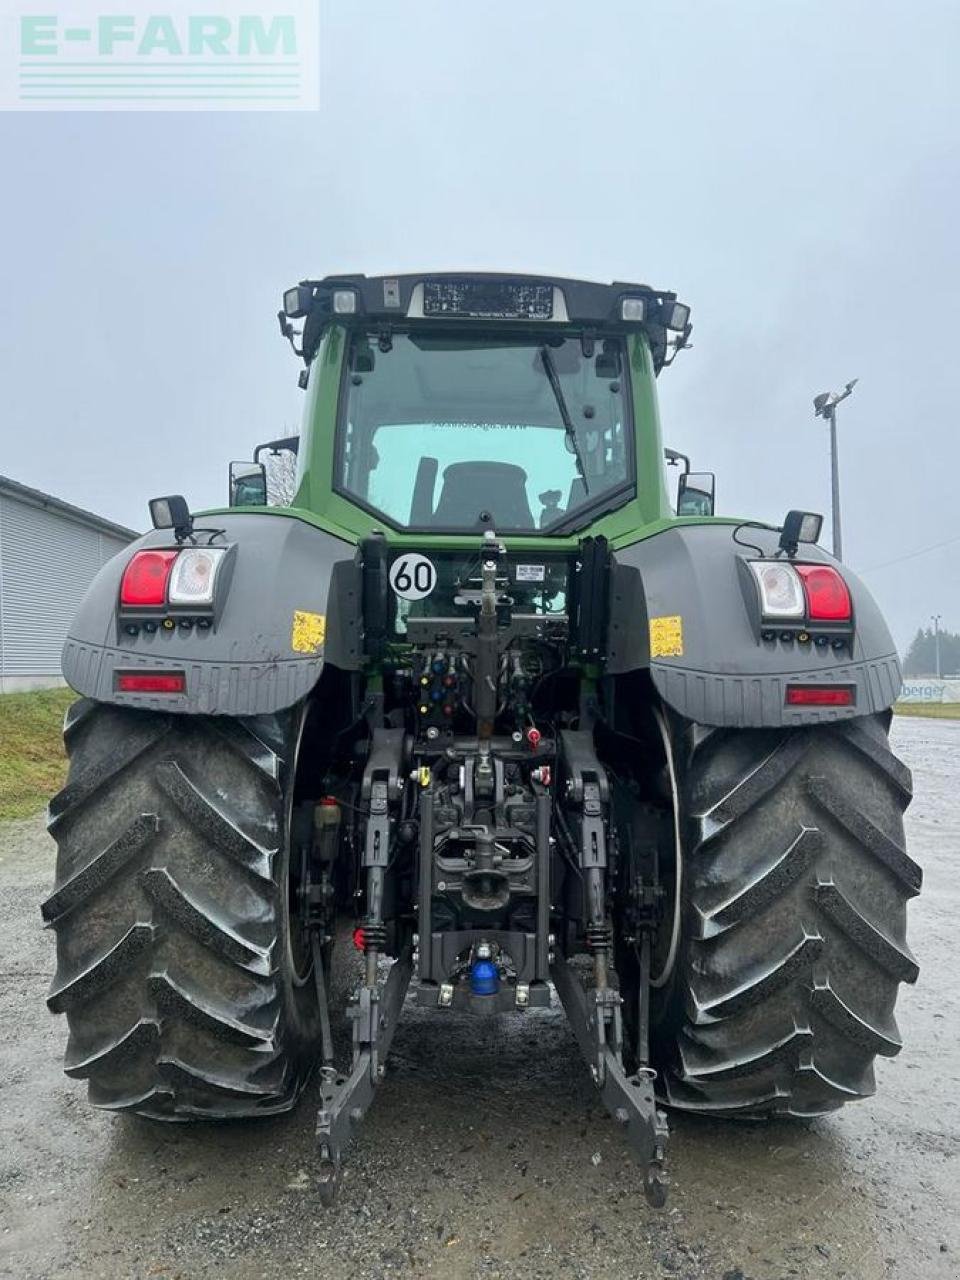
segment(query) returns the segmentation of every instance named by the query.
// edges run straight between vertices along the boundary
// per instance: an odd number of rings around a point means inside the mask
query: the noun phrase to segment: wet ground
[[[40,928],[38,904],[52,880],[53,848],[40,819],[0,825],[0,1275],[18,1277],[270,1277],[300,1274],[330,1277],[676,1277],[680,1280],[779,1280],[783,1277],[936,1280],[960,1277],[960,955],[956,940],[960,911],[960,722],[897,720],[895,746],[914,771],[916,798],[907,818],[911,852],[925,868],[925,893],[911,905],[911,942],[921,964],[920,983],[903,991],[898,1015],[906,1046],[898,1059],[878,1062],[878,1096],[814,1124],[732,1125],[673,1116],[670,1167],[674,1183],[668,1210],[657,1214],[643,1202],[638,1171],[597,1101],[560,1010],[486,1021],[406,1011],[395,1041],[392,1068],[351,1155],[338,1208],[322,1211],[313,1184],[313,1096],[291,1116],[242,1126],[181,1128],[99,1113],[86,1106],[85,1087],[60,1073],[65,1023],[48,1015],[43,1001],[53,966],[53,939]]]

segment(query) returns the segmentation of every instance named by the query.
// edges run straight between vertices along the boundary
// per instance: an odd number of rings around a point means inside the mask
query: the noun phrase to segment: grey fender
[[[250,715],[275,711],[295,704],[316,684],[325,661],[350,671],[359,665],[361,634],[359,572],[355,547],[295,517],[248,513],[231,513],[199,518],[197,522],[222,531],[217,537],[198,527],[197,542],[231,549],[220,576],[211,626],[185,628],[173,610],[174,628],[128,634],[118,610],[122,574],[133,553],[144,548],[177,547],[169,531],[151,531],[110,560],[94,579],[68,631],[62,661],[64,678],[76,692],[102,702],[179,713]],[[119,692],[117,673],[184,671],[187,685],[184,695]]]
[[[760,639],[759,611],[749,598],[752,587],[744,562],[757,554],[733,540],[734,525],[706,524],[678,526],[614,552],[611,569],[611,602],[607,670],[612,676],[648,668],[659,696],[679,714],[698,723],[715,726],[768,727],[814,723],[877,713],[893,705],[901,688],[900,666],[893,639],[869,591],[847,567],[839,566],[851,593],[854,619],[853,642],[839,649],[794,641]],[[847,707],[789,707],[785,705],[787,683],[806,682],[854,686],[854,705]],[[777,550],[778,534],[765,530],[742,528],[739,537],[770,555]],[[801,546],[798,561],[838,563],[816,546]],[[681,652],[665,656],[663,637],[676,639],[679,629]],[[651,653],[651,621],[662,642]]]

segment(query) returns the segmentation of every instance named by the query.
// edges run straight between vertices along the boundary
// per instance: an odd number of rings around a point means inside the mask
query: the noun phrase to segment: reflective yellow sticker
[[[681,615],[652,618],[649,624],[651,657],[679,657],[683,655],[683,621]]]
[[[325,615],[302,611],[294,611],[291,635],[291,648],[297,653],[316,654],[322,649],[325,638],[326,620]]]

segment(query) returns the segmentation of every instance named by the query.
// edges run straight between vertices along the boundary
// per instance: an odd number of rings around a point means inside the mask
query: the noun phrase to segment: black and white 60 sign
[[[389,574],[390,586],[398,598],[409,601],[418,601],[430,595],[436,586],[437,578],[437,570],[432,561],[420,553],[410,553],[401,556],[393,562]]]

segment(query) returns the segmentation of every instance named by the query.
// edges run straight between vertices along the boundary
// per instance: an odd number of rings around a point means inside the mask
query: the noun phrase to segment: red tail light
[[[787,685],[786,704],[790,706],[853,706],[855,701],[855,690],[848,686]]]
[[[167,583],[178,552],[174,550],[144,550],[136,553],[125,568],[121,584],[121,603],[126,606],[162,606],[166,604]]]
[[[849,622],[852,618],[851,598],[846,583],[838,571],[831,566],[819,565],[795,565],[796,570],[802,579],[807,600],[809,621],[826,621]]]
[[[186,688],[185,673],[181,672],[132,672],[116,674],[116,686],[118,691],[124,692],[183,694]]]

